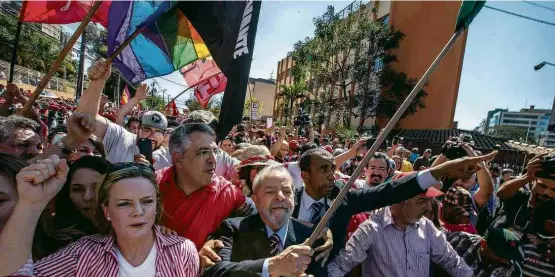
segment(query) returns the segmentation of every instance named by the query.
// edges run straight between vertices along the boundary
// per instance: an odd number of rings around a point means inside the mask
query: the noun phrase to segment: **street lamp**
[[[554,66],[555,68],[555,64],[548,62],[544,61],[534,66],[534,70],[537,71],[541,69],[546,65]]]

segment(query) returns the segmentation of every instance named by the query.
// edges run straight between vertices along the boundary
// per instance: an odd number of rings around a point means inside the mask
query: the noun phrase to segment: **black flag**
[[[226,137],[234,125],[241,122],[253,52],[261,4],[261,1],[200,1],[196,2],[180,1],[177,5],[193,25],[203,39],[216,63],[227,78],[227,84],[223,98],[219,120],[219,125],[217,131],[218,141]]]

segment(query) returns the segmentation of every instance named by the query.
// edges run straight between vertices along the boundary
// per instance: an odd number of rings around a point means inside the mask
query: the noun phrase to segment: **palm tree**
[[[286,106],[285,107],[289,112],[287,113],[285,121],[285,125],[287,125],[288,119],[293,113],[293,105],[296,100],[309,97],[309,93],[308,93],[306,84],[302,83],[295,83],[291,86],[281,85],[280,88],[280,92],[277,96],[282,97]]]

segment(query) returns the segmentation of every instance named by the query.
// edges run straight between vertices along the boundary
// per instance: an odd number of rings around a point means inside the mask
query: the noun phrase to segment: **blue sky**
[[[508,108],[515,111],[527,105],[534,105],[538,108],[550,108],[555,94],[555,67],[546,66],[541,71],[534,71],[532,67],[542,61],[549,61],[555,63],[555,26],[550,26],[484,8],[471,25],[467,42],[455,116],[455,120],[459,122],[459,128],[474,129],[486,115],[487,111],[497,108]],[[346,1],[310,1],[306,2],[290,1],[272,1],[263,3],[260,16],[250,77],[269,78],[271,73],[277,69],[277,62],[286,56],[295,42],[313,34],[314,29],[312,19],[324,13],[328,5],[333,5],[338,11],[350,3]],[[549,10],[523,2],[503,2],[489,1],[487,5],[546,21],[555,23],[555,2],[534,2],[554,9]],[[174,95],[183,90],[182,86],[157,78],[158,82],[166,88],[170,94]],[[175,73],[163,78],[185,85],[181,76]],[[185,95],[178,99],[178,105],[189,96]]]

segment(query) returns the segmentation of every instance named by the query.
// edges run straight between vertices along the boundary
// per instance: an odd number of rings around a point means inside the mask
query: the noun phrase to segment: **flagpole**
[[[124,49],[124,48],[128,46],[132,40],[138,36],[145,28],[146,27],[141,27],[143,28],[138,28],[128,37],[126,39],[116,50],[111,56],[107,58],[107,61],[109,64],[113,62],[113,61]]]
[[[72,49],[77,40],[81,35],[84,31],[90,21],[103,2],[104,1],[95,1],[93,5],[83,19],[76,31],[65,45],[62,51],[58,57],[54,62],[47,73],[45,74],[33,93],[33,94],[19,113],[19,115],[25,114],[32,106],[38,97],[39,97],[40,93],[46,86],[56,71],[67,55]]]
[[[356,180],[360,175],[363,169],[384,141],[411,103],[415,98],[428,80],[430,76],[453,47],[458,39],[464,32],[465,28],[461,26],[454,34],[418,82],[383,130],[379,134],[374,143],[340,192],[317,226],[314,230],[309,239],[305,244],[311,246],[320,236],[323,230],[333,215]]]
[[[11,58],[10,68],[9,72],[8,83],[12,83],[13,81],[14,75],[15,65],[17,62],[17,52],[19,44],[20,36],[22,28],[22,23],[21,19],[24,13],[26,3],[24,3],[20,11],[20,14],[17,26],[15,37],[13,42],[13,46]]]

